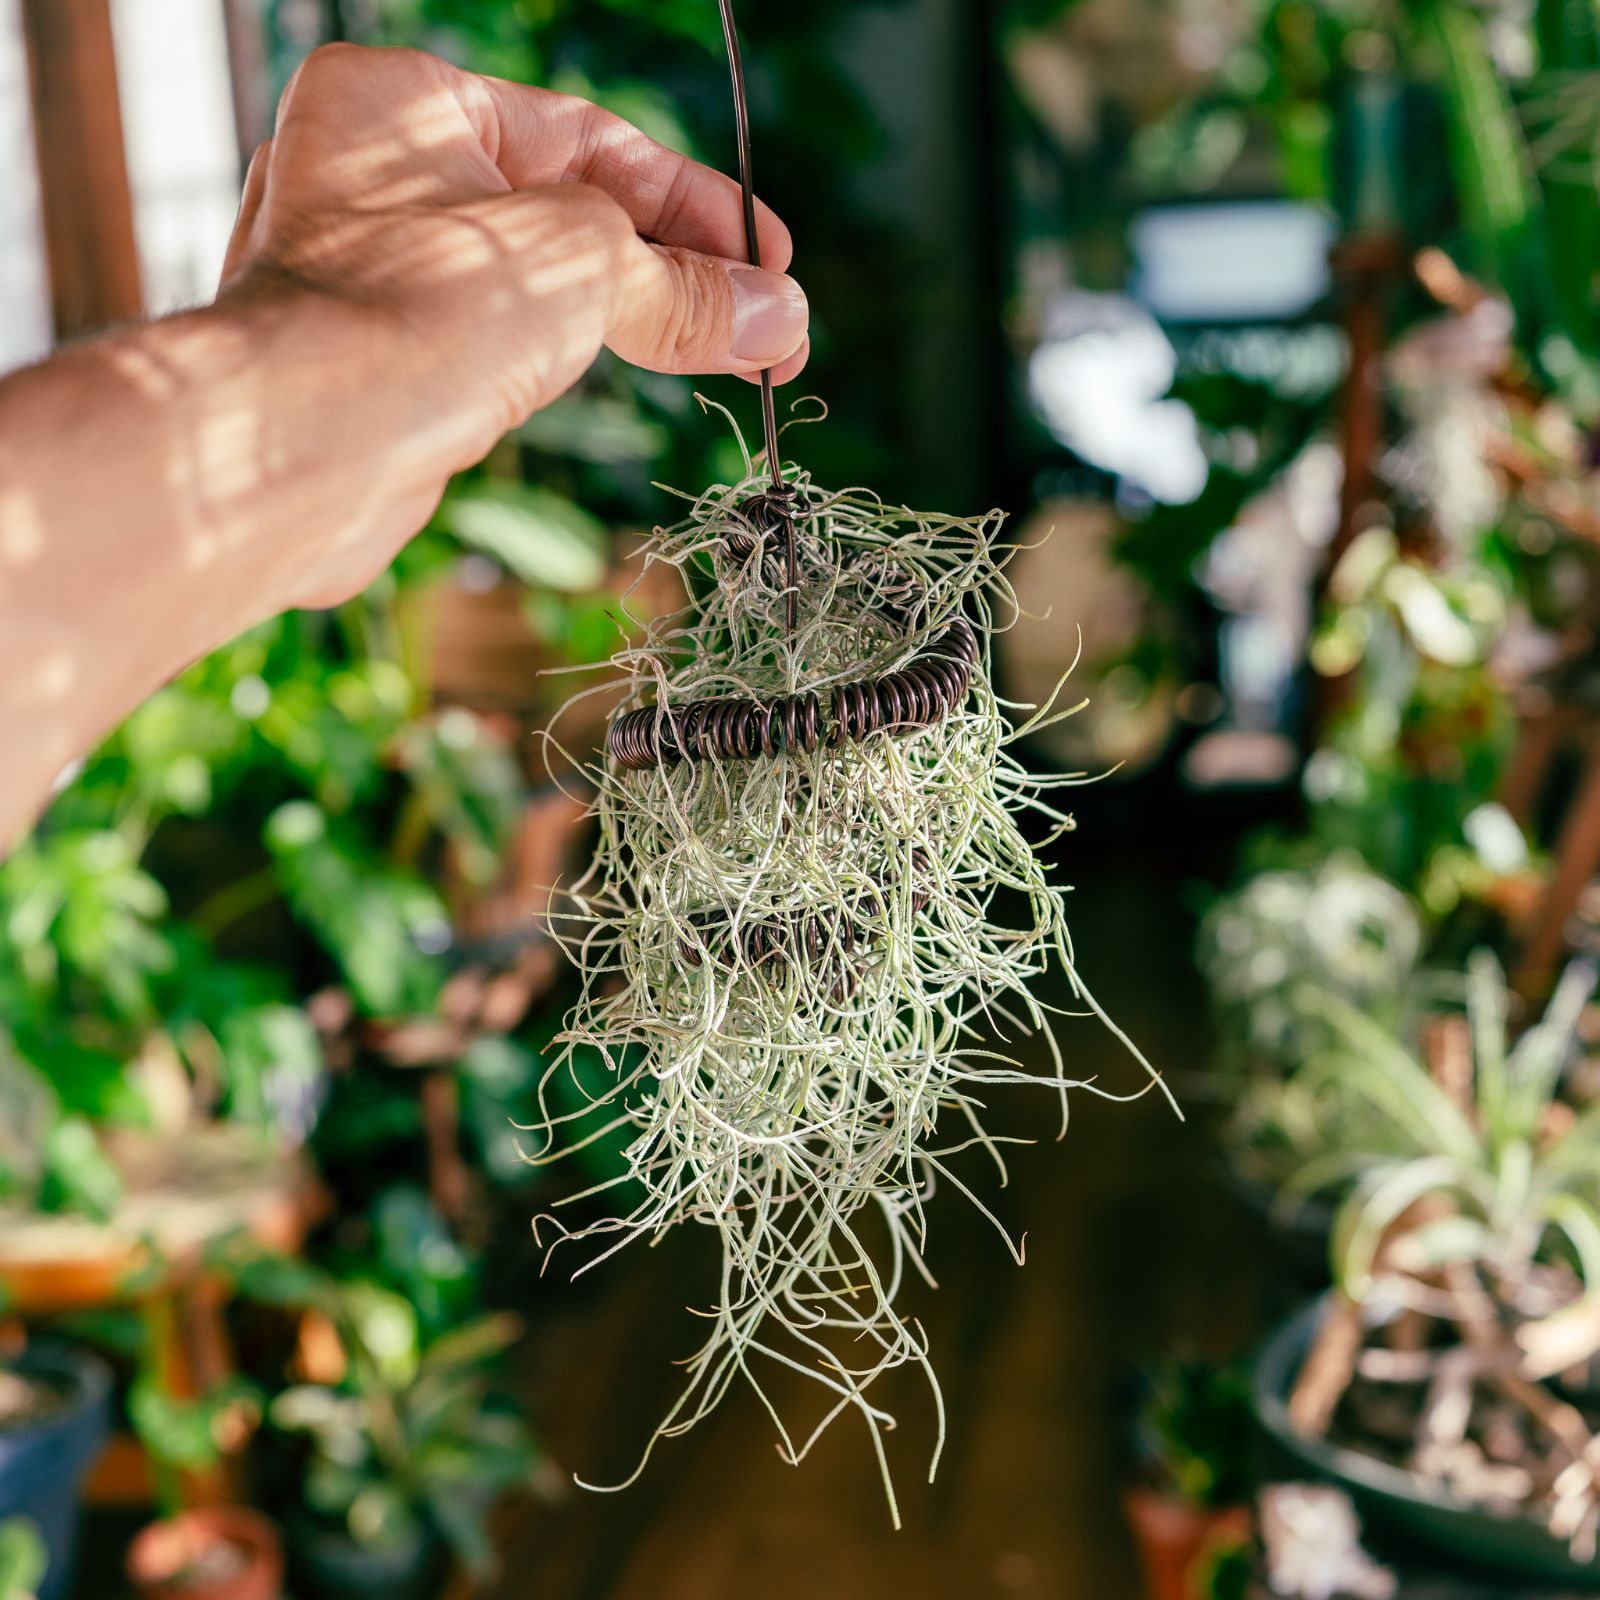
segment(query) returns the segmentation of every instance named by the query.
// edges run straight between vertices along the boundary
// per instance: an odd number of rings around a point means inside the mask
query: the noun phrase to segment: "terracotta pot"
[[[1212,1551],[1249,1537],[1252,1519],[1248,1507],[1207,1508],[1140,1485],[1124,1490],[1124,1512],[1136,1546],[1148,1600],[1200,1600],[1199,1580],[1203,1575],[1203,1557]]]
[[[279,1600],[283,1575],[283,1553],[276,1527],[257,1512],[240,1506],[220,1505],[192,1509],[143,1529],[130,1546],[127,1558],[128,1577],[144,1600]]]

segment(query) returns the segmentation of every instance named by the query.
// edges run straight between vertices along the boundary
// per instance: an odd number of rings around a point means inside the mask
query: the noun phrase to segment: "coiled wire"
[[[833,748],[874,735],[937,726],[965,700],[978,659],[978,637],[967,619],[956,616],[902,669],[835,688],[826,722],[818,694],[811,690],[765,700],[738,698],[697,700],[678,707],[641,707],[617,716],[607,732],[607,752],[614,763],[626,771],[641,771],[686,759],[724,762],[797,750],[810,753],[824,743]]]

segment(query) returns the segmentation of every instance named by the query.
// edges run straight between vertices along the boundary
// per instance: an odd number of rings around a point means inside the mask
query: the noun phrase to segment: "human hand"
[[[420,52],[329,46],[308,57],[284,93],[274,136],[252,161],[218,302],[246,307],[312,298],[336,326],[328,358],[370,369],[371,421],[389,445],[382,498],[345,536],[324,537],[298,568],[292,603],[322,605],[362,587],[425,520],[450,474],[481,458],[501,435],[571,386],[605,345],[630,362],[659,371],[750,375],[769,365],[780,383],[798,373],[808,355],[806,298],[786,270],[792,253],[787,229],[765,206],[756,208],[763,270],[747,266],[740,192],[732,180],[661,147],[628,124],[577,98],[468,74]]]

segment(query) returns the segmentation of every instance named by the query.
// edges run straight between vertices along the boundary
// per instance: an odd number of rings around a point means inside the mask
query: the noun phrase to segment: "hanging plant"
[[[927,1201],[941,1180],[978,1199],[948,1163],[959,1150],[981,1145],[1004,1176],[1001,1141],[983,1131],[981,1095],[997,1083],[1042,1083],[1065,1100],[1069,1087],[1119,1097],[1071,1078],[1032,984],[1055,969],[1064,975],[1073,1003],[1110,1023],[1078,977],[1062,895],[1018,825],[1030,810],[1064,833],[1073,824],[1044,794],[1067,778],[1032,775],[1009,752],[1015,739],[1057,715],[1049,706],[1014,728],[987,680],[989,638],[1015,603],[997,563],[997,518],[923,517],[856,491],[828,492],[797,472],[778,490],[763,487],[752,470],[743,483],[706,492],[651,550],[705,598],[618,656],[631,690],[611,726],[608,761],[594,772],[600,839],[592,870],[574,891],[569,943],[586,979],[546,1083],[584,1051],[610,1068],[601,1128],[585,1103],[585,1139],[626,1127],[633,1209],[575,1232],[614,1249],[685,1220],[712,1226],[723,1243],[719,1295],[683,1392],[656,1435],[678,1434],[711,1411],[741,1372],[760,1389],[756,1355],[815,1379],[832,1397],[819,1428],[798,1438],[773,1411],[787,1459],[799,1461],[829,1421],[852,1408],[867,1421],[881,1464],[889,1415],[866,1397],[872,1378],[905,1362],[921,1364],[938,1393],[922,1329],[895,1309],[903,1278],[923,1269]],[[1044,1070],[1007,1051],[1017,1037],[1041,1038],[1052,1066]],[[552,1144],[573,1112],[546,1114]]]
[[[683,1221],[710,1226],[721,1239],[721,1268],[705,1340],[686,1363],[687,1381],[628,1481],[641,1472],[656,1440],[692,1428],[743,1374],[775,1422],[784,1458],[798,1464],[833,1419],[853,1410],[867,1423],[896,1525],[899,1519],[882,1436],[895,1419],[867,1396],[874,1379],[896,1366],[919,1364],[932,1387],[943,1440],[942,1405],[923,1329],[896,1307],[907,1274],[925,1277],[926,1206],[941,1180],[963,1191],[994,1220],[949,1162],[976,1145],[1006,1174],[1000,1139],[982,1128],[983,1093],[994,1084],[1041,1083],[1059,1094],[1064,1132],[1070,1088],[1123,1098],[1071,1076],[1032,983],[1058,967],[1072,1002],[1115,1029],[1078,977],[1060,889],[1018,826],[1030,810],[1064,833],[1073,822],[1044,797],[1061,779],[1030,774],[1009,752],[1014,740],[1060,716],[1048,701],[1022,728],[1012,727],[988,681],[989,640],[1017,606],[995,550],[1000,517],[922,516],[858,490],[830,491],[781,461],[770,372],[761,374],[765,461],[761,475],[742,444],[744,480],[692,497],[688,517],[658,534],[646,564],[669,563],[697,601],[615,657],[628,684],[593,772],[600,837],[592,868],[572,892],[567,937],[584,982],[539,1094],[548,1144],[581,1120],[572,1149],[627,1129],[626,1171],[597,1190],[627,1188],[629,1210],[560,1235],[602,1243],[598,1259]],[[791,1430],[764,1391],[758,1358],[816,1381],[826,1403],[809,1433]],[[732,76],[749,258],[758,266],[746,96],[730,0],[719,1]],[[576,1112],[551,1112],[544,1091],[563,1072],[577,1088],[576,1053],[604,1061],[610,1083]],[[1018,1036],[1043,1038],[1048,1068],[1008,1052]]]

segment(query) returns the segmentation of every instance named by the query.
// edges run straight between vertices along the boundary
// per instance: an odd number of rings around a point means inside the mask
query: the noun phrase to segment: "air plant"
[[[1440,980],[1418,968],[1424,933],[1415,901],[1349,853],[1340,853],[1309,869],[1260,872],[1214,903],[1202,919],[1195,954],[1207,982],[1218,1039],[1216,1084],[1231,1106],[1227,1144],[1230,1164],[1243,1178],[1278,1189],[1277,1209],[1285,1214],[1293,1208],[1298,1192],[1284,1186],[1331,1147],[1360,1147],[1367,1130],[1360,1098],[1345,1093],[1336,1067],[1338,1036],[1325,1011],[1329,996],[1380,1024],[1388,1037],[1411,1039],[1436,995]]]
[[[1422,948],[1421,920],[1411,898],[1349,853],[1339,853],[1308,870],[1275,870],[1258,873],[1212,904],[1201,922],[1195,956],[1208,986],[1229,1064],[1242,1070],[1296,1066],[1327,1037],[1327,1025],[1300,1004],[1302,986],[1309,983],[1340,996],[1364,1012],[1397,1022]]]
[[[924,1330],[896,1308],[907,1275],[923,1276],[928,1202],[941,1180],[983,1205],[951,1163],[959,1151],[982,1148],[1004,1179],[1003,1140],[983,1131],[981,1097],[994,1085],[1040,1083],[1060,1096],[1064,1132],[1068,1089],[1125,1097],[1072,1079],[1047,1020],[1050,1013],[1093,1012],[1116,1031],[1079,978],[1062,895],[1018,826],[1030,811],[1064,834],[1073,820],[1044,797],[1056,779],[1029,774],[1010,752],[1016,738],[1060,715],[1050,702],[1017,727],[986,679],[989,638],[1013,604],[995,544],[999,517],[920,516],[858,491],[828,492],[800,473],[767,490],[746,458],[747,480],[709,490],[655,543],[650,560],[672,564],[702,598],[619,656],[629,692],[612,726],[610,759],[595,773],[600,840],[592,869],[571,893],[570,944],[586,979],[545,1082],[583,1052],[598,1052],[609,1068],[602,1128],[585,1105],[584,1140],[629,1129],[628,1174],[613,1181],[632,1209],[568,1234],[602,1244],[598,1259],[686,1220],[715,1229],[723,1252],[718,1291],[681,1395],[651,1440],[677,1435],[711,1412],[741,1375],[762,1395],[786,1459],[798,1464],[830,1421],[851,1410],[865,1420],[897,1521],[882,1435],[894,1418],[867,1396],[873,1378],[906,1362],[921,1366],[941,1406]],[[812,1378],[823,1392],[822,1417],[808,1433],[790,1427],[764,1392],[759,1361]],[[1041,1037],[1049,1065],[1025,1061],[1006,1040]],[[1030,991],[1059,970],[1064,1006]],[[546,1115],[551,1142],[570,1113]]]
[[[1536,1506],[1551,1528],[1587,1560],[1600,1530],[1600,1441],[1587,1414],[1545,1380],[1584,1371],[1600,1352],[1600,1107],[1574,1113],[1558,1094],[1581,1014],[1596,988],[1597,962],[1587,954],[1571,963],[1538,1021],[1509,1044],[1511,1000],[1494,957],[1479,951],[1468,965],[1465,1014],[1435,1024],[1420,1058],[1342,1000],[1319,999],[1339,1042],[1316,1066],[1362,1113],[1333,1125],[1347,1136],[1304,1169],[1300,1186],[1346,1185],[1332,1243],[1338,1294],[1297,1380],[1289,1417],[1303,1432],[1325,1432],[1351,1382],[1423,1387],[1408,1466],[1469,1501]],[[1507,1459],[1503,1442],[1491,1445],[1491,1416],[1514,1417],[1526,1442],[1521,1459]]]

